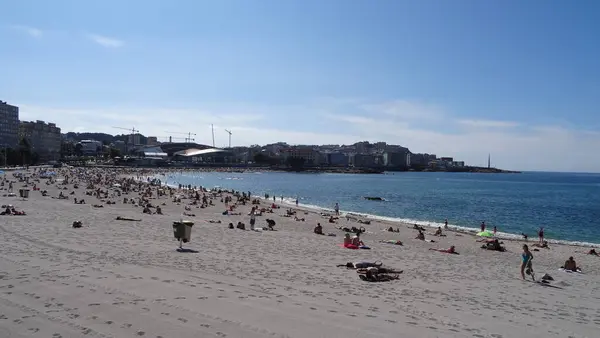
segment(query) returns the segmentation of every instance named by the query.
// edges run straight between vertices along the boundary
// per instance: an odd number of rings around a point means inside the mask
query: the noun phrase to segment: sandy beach
[[[156,196],[157,187],[150,187],[149,203],[162,209],[162,215],[143,212],[138,199],[148,187],[137,183],[127,188],[112,186],[123,177],[102,169],[61,169],[55,179],[38,179],[30,169],[29,190],[36,184],[41,190],[31,191],[28,199],[19,198],[18,189],[25,185],[7,171],[5,179],[12,181],[16,196],[8,196],[8,180],[2,185],[0,203],[27,212],[24,216],[0,215],[0,337],[165,337],[329,337],[597,337],[600,324],[600,257],[585,254],[588,248],[557,245],[533,251],[535,276],[539,278],[547,273],[554,279],[547,284],[522,280],[519,271],[522,241],[504,241],[507,252],[485,251],[475,236],[447,231],[445,237],[433,237],[429,228],[425,235],[435,243],[415,239],[417,232],[405,224],[394,224],[372,220],[369,225],[341,218],[334,225],[319,213],[294,207],[299,221],[282,216],[289,205],[257,217],[256,227],[267,227],[265,219],[274,219],[276,231],[249,231],[251,204],[236,205],[235,215],[223,215],[227,205],[220,200],[230,194],[223,194],[207,199],[213,203],[204,209],[190,203],[189,192],[173,191],[174,195]],[[380,261],[387,267],[403,271],[397,280],[385,282],[368,282],[360,279],[356,271],[337,264]],[[172,222],[182,219],[194,221],[191,241],[183,246],[198,252],[177,252],[178,244],[173,235]],[[345,233],[337,227],[354,227],[367,229],[360,237],[372,250],[352,250],[341,247]],[[566,273],[557,269],[572,255],[585,273]],[[322,236],[312,233],[317,221],[323,225],[323,231],[337,236]],[[448,249],[452,244],[460,254],[456,256],[429,249]],[[244,222],[247,230],[229,229],[227,224]],[[404,245],[381,244],[381,240],[400,240]],[[95,197],[92,189],[86,189],[91,181],[101,194]],[[271,202],[261,201],[260,208],[269,209]],[[85,199],[86,204],[74,204],[74,198]],[[72,228],[73,221],[81,221],[82,228]],[[400,229],[398,233],[385,231],[390,226]],[[133,198],[136,204],[124,203],[124,198]],[[141,221],[116,220],[117,216]],[[183,195],[180,204],[172,200]],[[61,180],[69,175],[68,185]],[[68,198],[58,199],[61,192]]]

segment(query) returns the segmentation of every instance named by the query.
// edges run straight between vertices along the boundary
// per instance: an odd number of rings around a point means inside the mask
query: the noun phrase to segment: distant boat
[[[367,200],[378,201],[385,201],[385,199],[380,197],[370,197],[367,196],[363,198]]]

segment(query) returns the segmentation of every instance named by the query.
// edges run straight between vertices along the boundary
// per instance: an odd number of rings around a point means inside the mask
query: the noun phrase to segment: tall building
[[[148,146],[159,145],[158,138],[154,136],[148,136],[147,138],[147,142],[146,142]]]
[[[19,139],[19,108],[8,104],[4,101],[0,101],[0,148],[7,147],[15,149],[18,145]]]
[[[28,141],[31,147],[32,151],[38,154],[41,161],[55,160],[60,157],[61,145],[61,129],[57,127],[54,123],[47,123],[38,119],[37,121],[20,121],[19,132],[20,136]]]

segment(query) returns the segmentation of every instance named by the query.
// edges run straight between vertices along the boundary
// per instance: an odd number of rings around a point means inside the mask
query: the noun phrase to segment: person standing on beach
[[[484,232],[486,227],[485,223],[486,222],[482,221],[480,226],[481,232]]]
[[[493,231],[494,237],[496,235],[497,231],[497,227],[495,226],[493,227]]]
[[[542,245],[543,245],[544,239],[544,227],[540,227],[539,232],[538,230],[539,244]]]
[[[296,206],[298,206],[299,202],[297,197],[295,201]]]
[[[256,220],[255,211],[254,207],[253,206],[250,216],[250,229],[253,230],[254,230],[254,228]]]
[[[444,224],[444,229],[447,230],[448,230],[448,221],[446,218]]]
[[[522,279],[525,280],[525,273],[526,269],[528,270],[532,270],[532,262],[533,256],[531,252],[529,250],[528,245],[524,244],[523,246],[522,261],[521,267],[520,272],[521,270]]]
[[[335,212],[336,216],[339,216],[339,205],[337,202],[334,207]]]

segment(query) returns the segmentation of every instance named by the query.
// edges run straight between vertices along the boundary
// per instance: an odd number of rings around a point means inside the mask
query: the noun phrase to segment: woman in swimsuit
[[[523,245],[522,262],[520,271],[521,271],[522,278],[525,280],[525,272],[526,268],[528,269],[532,269],[532,262],[533,256],[529,249],[527,245]]]

